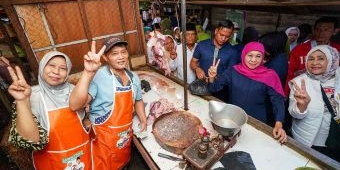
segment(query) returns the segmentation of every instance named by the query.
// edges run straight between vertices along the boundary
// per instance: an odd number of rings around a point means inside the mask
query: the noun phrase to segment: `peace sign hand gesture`
[[[217,75],[217,69],[220,62],[220,60],[219,58],[216,64],[216,58],[214,58],[212,65],[208,70],[209,82],[210,82],[212,83]]]
[[[21,70],[18,66],[15,66],[16,73],[13,68],[9,66],[7,68],[13,81],[11,85],[9,86],[8,90],[9,94],[11,94],[16,101],[23,101],[29,99],[29,98],[31,94],[31,86],[27,84],[27,83],[24,78],[23,74]]]
[[[96,53],[96,42],[94,41],[92,41],[91,49],[88,53],[84,55],[84,67],[85,71],[91,72],[95,72],[100,68],[101,64],[100,59],[103,54],[104,54],[104,50],[106,49],[106,45],[105,47],[104,45],[98,53]]]
[[[306,90],[305,81],[303,78],[301,81],[301,87],[300,87],[295,83],[297,82],[292,81],[294,89],[294,96],[297,102],[297,107],[299,108],[300,112],[304,112],[306,110],[309,103],[311,99],[309,95]]]

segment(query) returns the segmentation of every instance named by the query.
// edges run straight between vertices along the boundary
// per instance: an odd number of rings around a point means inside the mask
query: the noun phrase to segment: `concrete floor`
[[[133,146],[132,149],[132,155],[130,163],[128,167],[128,170],[148,170],[150,169],[139,152],[136,147]]]

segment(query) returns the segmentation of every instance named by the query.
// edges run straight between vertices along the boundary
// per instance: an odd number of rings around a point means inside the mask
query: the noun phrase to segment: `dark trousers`
[[[325,155],[326,155],[331,158],[339,162],[340,162],[340,151],[338,150],[334,150],[327,147],[314,146],[313,144],[312,148],[316,150]]]
[[[228,94],[228,88],[226,85],[222,90],[214,93],[211,93],[211,95],[226,103],[228,103],[228,99],[229,95],[228,96],[229,92]]]

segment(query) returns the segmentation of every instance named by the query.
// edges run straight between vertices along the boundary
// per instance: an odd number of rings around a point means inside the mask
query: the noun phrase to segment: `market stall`
[[[271,169],[275,166],[275,169],[294,169],[300,167],[312,167],[318,169],[340,169],[340,164],[339,163],[309,148],[302,146],[290,138],[286,144],[282,145],[275,140],[272,136],[270,127],[249,116],[247,124],[242,127],[241,134],[237,139],[236,144],[225,152],[243,151],[249,153],[257,169]],[[143,94],[143,99],[146,104],[146,114],[150,114],[150,104],[161,99],[165,99],[174,105],[176,109],[183,110],[184,107],[183,86],[149,68],[143,68],[144,71],[137,71],[137,72],[141,79],[149,82],[151,86],[151,90]],[[181,165],[180,166],[181,161],[175,161],[159,157],[159,153],[162,153],[180,158],[184,158],[181,155],[177,155],[166,150],[156,141],[152,131],[152,125],[149,125],[146,134],[142,134],[137,133],[134,142],[140,152],[151,169],[180,169]],[[211,136],[217,135],[210,122],[209,114],[209,100],[216,100],[218,99],[213,99],[209,96],[210,99],[205,99],[194,95],[188,94],[188,112],[201,119],[202,124],[211,134]],[[138,118],[134,117],[134,128],[135,132],[138,132]],[[216,162],[211,168],[216,168],[222,166],[221,162]]]

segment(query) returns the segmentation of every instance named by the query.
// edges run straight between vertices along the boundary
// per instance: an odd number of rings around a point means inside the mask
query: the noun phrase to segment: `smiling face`
[[[125,45],[122,44],[120,45],[115,46],[111,49],[104,55],[103,56],[104,60],[107,62],[111,69],[116,70],[121,70],[125,69],[128,63],[128,57],[129,55],[127,49]]]
[[[64,57],[60,56],[56,56],[52,58],[51,58],[46,65],[43,71],[43,78],[48,85],[52,86],[56,86],[61,84],[65,82],[65,80],[67,77],[68,73],[66,61]]]
[[[327,69],[328,61],[326,55],[322,52],[318,50],[309,55],[307,61],[307,69],[311,74],[318,75],[325,73]]]
[[[291,29],[288,34],[288,39],[290,43],[294,42],[298,39],[299,33],[297,29]]]
[[[256,68],[262,64],[263,56],[261,52],[257,51],[251,51],[247,53],[244,59],[245,59],[245,62],[246,66],[250,69],[254,69]]]
[[[172,38],[168,37],[166,37],[165,42],[165,49],[168,51],[172,51],[174,48],[174,42]]]

